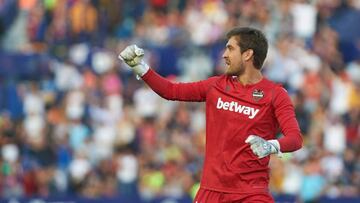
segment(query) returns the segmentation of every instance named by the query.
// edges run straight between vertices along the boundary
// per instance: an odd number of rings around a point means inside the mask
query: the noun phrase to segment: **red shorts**
[[[245,194],[227,193],[200,188],[196,195],[195,200],[194,198],[194,203],[274,203],[274,199],[272,197],[269,193],[249,194]]]

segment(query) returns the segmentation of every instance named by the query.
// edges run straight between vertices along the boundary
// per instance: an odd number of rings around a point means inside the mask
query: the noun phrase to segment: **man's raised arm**
[[[208,79],[196,82],[184,83],[174,83],[166,79],[158,74],[149,67],[143,60],[144,54],[144,50],[140,48],[135,45],[130,45],[123,50],[119,55],[119,59],[125,62],[134,72],[137,76],[142,78],[157,94],[164,98],[169,100],[190,101],[205,101],[207,92],[217,79],[219,77],[212,77]]]

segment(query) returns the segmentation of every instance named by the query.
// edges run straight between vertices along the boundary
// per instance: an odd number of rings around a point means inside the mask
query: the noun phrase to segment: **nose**
[[[228,56],[228,54],[226,50],[225,50],[222,56],[225,60]]]

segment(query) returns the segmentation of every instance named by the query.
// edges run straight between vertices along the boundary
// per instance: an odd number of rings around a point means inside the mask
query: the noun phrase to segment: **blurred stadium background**
[[[267,77],[284,85],[292,97],[304,139],[304,148],[296,153],[287,154],[281,159],[273,157],[271,164],[271,191],[279,202],[360,202],[360,0],[280,0],[276,1],[258,0],[78,0],[0,0],[0,37],[1,41],[0,60],[0,202],[141,202],[188,203],[198,187],[204,151],[205,113],[203,104],[165,101],[156,95],[141,81],[137,81],[134,76],[117,58],[118,52],[131,43],[136,43],[146,49],[147,61],[161,74],[175,81],[196,81],[223,72],[222,51],[225,44],[224,33],[234,26],[253,26],[264,31],[271,44],[267,60],[263,71]]]

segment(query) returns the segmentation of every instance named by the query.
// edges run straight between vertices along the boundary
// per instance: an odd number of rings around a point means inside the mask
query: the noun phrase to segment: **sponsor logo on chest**
[[[257,114],[259,111],[259,109],[254,109],[256,108],[245,106],[246,105],[237,104],[239,103],[234,101],[228,102],[222,101],[221,97],[219,97],[217,101],[216,109],[221,109],[229,111],[243,114],[248,116],[249,119],[253,119]]]

